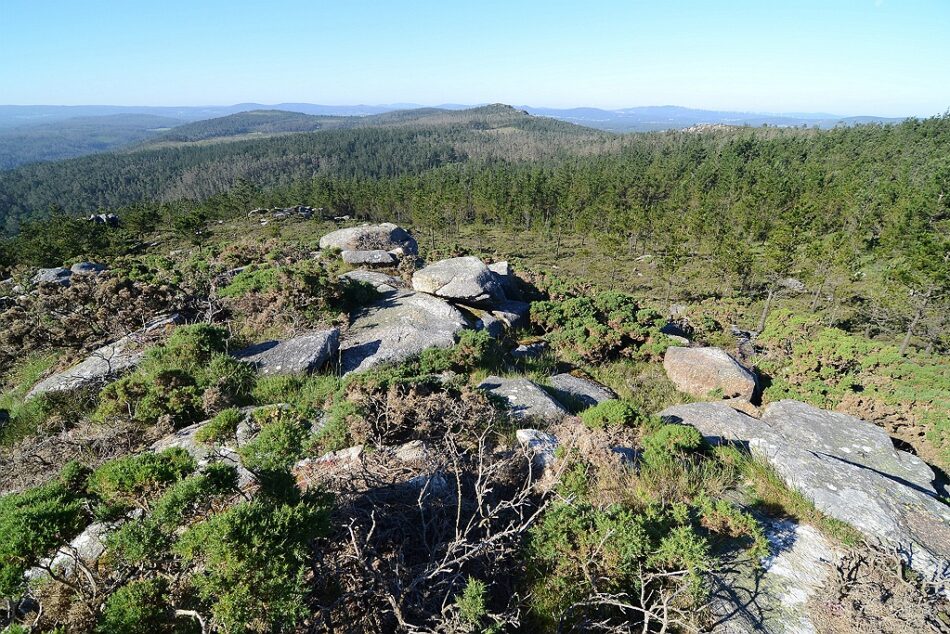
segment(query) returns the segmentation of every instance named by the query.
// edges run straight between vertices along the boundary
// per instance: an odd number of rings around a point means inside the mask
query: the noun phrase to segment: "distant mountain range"
[[[893,123],[902,119],[871,116],[847,116],[824,113],[762,113],[695,109],[676,106],[653,106],[625,108],[612,110],[586,107],[562,109],[521,105],[516,107],[534,115],[550,117],[592,127],[619,132],[675,129],[703,124],[799,126],[803,125],[829,127],[836,125],[874,122]],[[123,114],[151,115],[191,122],[255,110],[278,110],[325,116],[364,116],[427,107],[419,104],[403,103],[376,105],[324,105],[304,103],[283,103],[271,105],[254,103],[242,103],[228,106],[198,106],[164,107],[136,106],[20,106],[0,105],[0,128],[5,128],[39,124],[79,117],[93,117]],[[440,104],[434,108],[448,110],[466,109],[485,104]]]
[[[434,107],[424,107],[417,104],[351,105],[337,106],[301,103],[284,103],[273,105],[244,103],[228,106],[177,107],[117,106],[0,106],[0,171],[33,162],[63,159],[153,142],[162,143],[195,142],[203,139],[313,131],[318,129],[383,124],[413,119],[421,114],[446,113],[477,107],[459,104],[444,104]],[[761,126],[816,126],[824,128],[863,123],[895,123],[901,119],[867,116],[841,116],[824,113],[755,113],[705,110],[671,106],[636,107],[613,110],[590,108],[561,109],[526,106],[517,106],[529,114],[616,133],[657,131],[689,128],[702,125]]]

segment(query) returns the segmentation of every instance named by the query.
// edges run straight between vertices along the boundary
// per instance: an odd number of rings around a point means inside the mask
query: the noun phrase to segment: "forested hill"
[[[11,169],[24,164],[40,161],[61,160],[114,149],[155,138],[163,130],[182,124],[180,119],[143,114],[116,114],[104,116],[76,117],[64,120],[0,129],[0,170]]]
[[[375,177],[388,177],[419,172],[448,164],[493,157],[511,160],[539,160],[561,155],[600,153],[619,147],[616,136],[547,118],[536,118],[506,106],[495,105],[463,111],[426,109],[359,118],[345,124],[362,126],[355,129],[332,129],[229,143],[175,144],[169,147],[145,148],[131,152],[100,154],[54,163],[29,165],[0,174],[0,225],[12,233],[23,219],[44,217],[53,204],[75,213],[147,201],[200,200],[223,191],[242,179],[261,186],[285,185],[319,175]],[[214,134],[211,122],[201,122],[191,135]],[[227,132],[229,116],[217,132]],[[333,122],[338,128],[345,123],[338,120]]]
[[[268,135],[297,132],[311,132],[323,128],[327,123],[341,121],[342,117],[326,117],[276,110],[254,110],[216,118],[188,123],[173,128],[151,140],[149,146],[168,142],[186,142],[199,141],[217,138],[250,135]]]

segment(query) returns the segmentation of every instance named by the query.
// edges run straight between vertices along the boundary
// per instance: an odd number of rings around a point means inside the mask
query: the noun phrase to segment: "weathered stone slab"
[[[68,369],[45,378],[36,384],[27,395],[26,400],[48,392],[69,391],[105,382],[137,366],[144,357],[144,352],[139,346],[150,336],[171,325],[179,323],[180,319],[178,315],[161,318],[111,344],[99,348],[82,361]]]
[[[509,407],[509,412],[514,419],[521,420],[539,419],[548,422],[556,422],[568,414],[567,410],[539,386],[525,378],[506,378],[495,376],[489,376],[476,387],[506,400]]]
[[[260,375],[292,374],[303,374],[310,373],[320,368],[337,355],[340,337],[339,329],[332,328],[327,330],[314,331],[283,341],[269,341],[246,348],[233,355],[237,358],[254,365]]]
[[[617,399],[612,391],[596,382],[567,373],[550,376],[548,382],[555,390],[559,400],[566,405],[570,405],[585,409],[607,400]]]
[[[721,391],[724,398],[737,397],[752,400],[756,387],[755,376],[720,348],[701,348],[669,347],[664,358],[664,368],[668,376],[678,390],[697,397],[706,397],[716,391]]]
[[[402,228],[392,223],[383,223],[378,225],[366,225],[341,229],[332,232],[322,237],[319,244],[321,249],[337,248],[343,251],[364,251],[375,250],[390,251],[401,248],[403,253],[414,255],[418,253],[418,247],[415,239]]]
[[[447,348],[455,344],[456,335],[466,326],[465,320],[460,312],[445,301],[425,294],[408,292],[395,292],[381,299],[355,314],[341,342],[341,365],[344,373],[368,370],[381,364],[400,362],[431,347]]]
[[[353,265],[378,266],[384,267],[398,265],[398,259],[392,254],[384,250],[345,250],[341,252],[341,257],[345,263]]]
[[[467,256],[438,261],[414,273],[412,279],[412,285],[414,290],[451,300],[475,305],[503,301],[505,297],[502,288],[495,275],[476,257]]]
[[[870,423],[843,414],[821,410],[794,400],[769,404],[759,422],[721,403],[697,403],[672,407],[661,412],[662,418],[695,426],[711,443],[734,441],[748,446],[753,454],[770,465],[791,488],[800,492],[824,514],[850,524],[883,547],[896,550],[907,563],[946,594],[950,591],[950,507],[941,502],[933,485],[934,473],[924,462],[908,453],[895,449],[882,429]]]

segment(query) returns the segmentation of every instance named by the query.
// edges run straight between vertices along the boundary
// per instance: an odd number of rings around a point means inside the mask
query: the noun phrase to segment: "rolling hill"
[[[145,141],[158,135],[163,131],[181,124],[181,119],[145,114],[127,114],[89,116],[0,129],[0,170],[10,169],[28,163],[65,159],[114,149]]]

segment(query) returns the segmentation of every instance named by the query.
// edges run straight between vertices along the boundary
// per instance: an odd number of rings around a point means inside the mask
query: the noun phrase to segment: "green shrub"
[[[631,404],[622,400],[608,400],[600,403],[580,413],[581,420],[589,427],[593,429],[603,429],[609,427],[619,427],[637,425],[643,417],[642,413]]]
[[[157,632],[173,632],[174,613],[170,608],[170,599],[166,580],[161,577],[154,577],[146,580],[133,581],[118,589],[106,602],[96,631],[102,634],[151,634]]]
[[[84,527],[88,519],[85,509],[84,493],[82,489],[84,471],[73,463],[65,467],[59,478],[46,484],[23,491],[0,496],[0,596],[15,597],[23,588],[25,571],[53,549],[69,540]]]
[[[304,580],[310,554],[309,543],[328,532],[328,514],[325,500],[308,497],[292,503],[276,503],[261,499],[242,503],[191,527],[175,545],[175,550],[194,571],[190,579],[200,599],[208,605],[216,627],[225,632],[253,632],[288,631],[308,613],[306,601],[308,590]]]
[[[315,445],[319,447],[322,452],[333,451],[345,448],[352,444],[352,437],[350,433],[350,418],[361,416],[361,411],[358,405],[341,397],[337,399],[326,413],[326,423],[313,439]]]
[[[102,390],[95,418],[104,422],[114,417],[127,417],[145,424],[155,424],[160,418],[167,417],[175,427],[185,426],[206,417],[204,398],[207,390],[214,389],[218,401],[240,402],[248,397],[255,381],[255,373],[250,365],[239,361],[226,354],[228,337],[227,331],[221,328],[201,324],[176,328],[165,344],[149,350],[141,366],[133,373],[107,386]]]
[[[944,467],[950,466],[950,367],[942,355],[914,352],[902,357],[897,347],[825,326],[817,317],[797,316],[786,310],[774,310],[758,340],[767,347],[770,354],[762,359],[761,368],[771,376],[771,382],[762,396],[768,402],[790,397],[832,410],[850,395],[859,394],[869,411],[900,412],[900,425],[914,424],[925,432],[927,440],[937,451]]]
[[[190,476],[170,486],[154,504],[151,515],[126,522],[108,538],[109,549],[117,559],[134,566],[146,564],[156,565],[164,557],[175,540],[176,530],[188,519],[194,517],[205,511],[217,496],[234,491],[237,484],[237,475],[234,466],[218,463],[213,463],[206,467],[204,473]]]
[[[486,600],[486,594],[487,586],[483,581],[469,577],[463,591],[456,599],[456,605],[458,609],[461,620],[465,623],[471,626],[477,626],[481,624],[487,615]]]
[[[648,341],[652,330],[659,324],[659,316],[654,310],[640,310],[633,295],[610,291],[590,296],[581,296],[560,300],[536,302],[531,305],[531,322],[545,333],[545,339],[562,352],[586,360],[603,360],[622,354],[632,356],[640,346]]]
[[[288,470],[301,456],[309,435],[309,425],[298,415],[292,411],[276,410],[277,416],[264,424],[257,436],[239,449],[242,463],[247,469],[258,474],[264,473]]]
[[[616,504],[602,509],[586,504],[568,504],[559,503],[550,507],[538,523],[530,530],[526,554],[529,567],[531,590],[530,608],[539,630],[552,627],[570,605],[583,599],[596,589],[602,592],[626,592],[638,596],[640,569],[658,571],[684,568],[697,578],[708,568],[708,548],[703,537],[692,533],[688,510],[683,504],[670,507],[649,505],[640,512]],[[677,546],[687,547],[677,555]],[[693,598],[698,602],[698,587]]]
[[[99,495],[105,504],[139,505],[166,486],[183,478],[195,470],[197,462],[182,448],[172,448],[159,453],[148,453],[120,458],[106,463],[95,470],[89,478],[89,490]]]
[[[665,424],[655,431],[643,437],[644,459],[647,463],[659,463],[672,460],[680,459],[691,453],[700,450],[703,445],[703,438],[700,432],[692,426],[676,424]]]
[[[242,412],[237,408],[228,408],[216,414],[214,418],[203,426],[199,428],[195,434],[195,440],[200,443],[207,444],[224,443],[235,438],[238,426],[244,418]]]
[[[222,297],[239,297],[251,294],[279,288],[280,277],[278,268],[271,266],[265,266],[249,265],[243,270],[236,274],[229,283],[218,291],[218,295]]]

